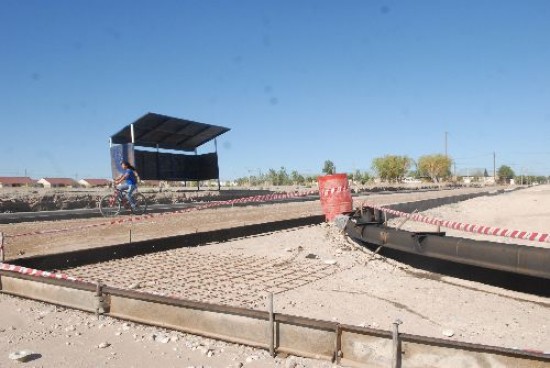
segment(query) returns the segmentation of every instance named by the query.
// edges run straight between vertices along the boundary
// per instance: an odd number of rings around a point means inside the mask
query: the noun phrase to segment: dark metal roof
[[[147,113],[133,123],[134,129],[134,142],[135,146],[152,147],[189,151],[193,151],[198,147],[205,143],[230,130],[229,128],[196,122],[153,113]],[[121,144],[132,143],[131,130],[131,124],[125,127],[111,137],[113,144]]]

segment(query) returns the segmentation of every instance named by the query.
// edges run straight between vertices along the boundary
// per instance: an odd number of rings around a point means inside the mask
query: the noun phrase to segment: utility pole
[[[445,156],[448,157],[448,148],[447,144],[448,138],[447,140],[448,136],[448,132],[446,130],[445,132]]]
[[[493,180],[495,181],[495,185],[497,182],[497,155],[493,150]]]

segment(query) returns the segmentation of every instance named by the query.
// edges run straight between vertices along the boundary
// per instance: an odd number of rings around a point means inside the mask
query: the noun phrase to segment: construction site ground
[[[419,270],[372,253],[350,240],[331,222],[224,242],[145,255],[65,270],[69,275],[91,280],[100,279],[108,285],[201,301],[265,310],[267,293],[274,292],[275,312],[388,330],[396,319],[403,321],[399,331],[421,335],[512,348],[550,351],[550,299],[507,290]],[[330,367],[331,363],[293,357],[270,358],[265,351],[103,317],[100,321],[91,315],[0,294],[0,367],[16,365],[7,358],[10,352],[27,349],[37,352],[32,366],[130,367],[150,364],[167,366],[220,367],[236,366],[255,367]],[[135,240],[148,239],[312,215],[322,213],[319,201],[256,205],[210,209],[180,214],[161,215],[138,222],[76,229],[85,225],[105,223],[105,219],[97,219],[0,225],[0,230],[8,235],[56,229],[73,229],[64,233],[7,238],[6,249],[7,259],[127,242],[130,236]],[[445,219],[543,232],[550,216],[550,186],[540,186],[488,197],[481,197],[431,210],[430,215]],[[431,198],[487,189],[468,189],[377,195],[354,198],[355,207],[364,201],[385,204]],[[475,362],[457,362],[448,357],[450,366],[476,367]],[[427,229],[427,225],[408,222],[405,227]],[[510,242],[509,238],[489,240]],[[453,236],[476,236],[452,233]]]

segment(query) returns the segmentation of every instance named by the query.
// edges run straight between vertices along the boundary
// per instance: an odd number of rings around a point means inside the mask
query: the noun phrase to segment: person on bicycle
[[[135,206],[132,194],[137,188],[137,182],[138,182],[136,170],[129,162],[123,161],[121,164],[123,171],[121,175],[114,180],[115,185],[117,185],[117,189],[122,191],[126,191],[126,196],[133,210]]]

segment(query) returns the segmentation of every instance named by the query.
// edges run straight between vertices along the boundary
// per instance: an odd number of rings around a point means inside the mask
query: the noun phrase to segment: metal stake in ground
[[[269,323],[269,332],[270,340],[269,351],[271,356],[274,357],[275,355],[275,336],[274,315],[274,311],[273,292],[269,292],[268,297],[268,301]]]
[[[0,232],[0,262],[2,262],[3,263],[5,259],[4,252],[4,236],[3,232]]]
[[[393,340],[392,363],[392,368],[400,368],[401,366],[401,344],[399,339],[399,335],[398,326],[403,323],[402,322],[401,320],[397,319],[393,324],[392,338]]]

